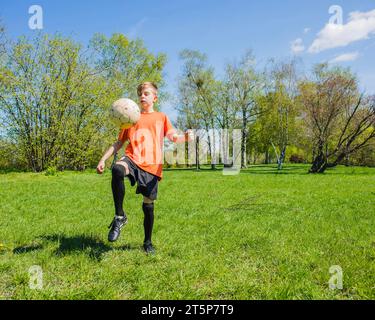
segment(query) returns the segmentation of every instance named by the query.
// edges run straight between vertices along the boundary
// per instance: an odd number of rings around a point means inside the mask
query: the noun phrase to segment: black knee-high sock
[[[145,233],[144,243],[151,243],[151,239],[153,226],[154,220],[154,203],[143,203],[142,207],[144,214],[144,235]]]
[[[123,208],[123,203],[125,192],[124,178],[125,176],[125,170],[124,166],[117,164],[113,166],[112,171],[112,181],[111,183],[114,202],[115,208],[115,214],[119,216],[124,216],[125,214]]]

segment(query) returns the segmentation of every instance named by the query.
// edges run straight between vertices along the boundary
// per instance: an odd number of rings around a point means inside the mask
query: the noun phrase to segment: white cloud
[[[305,50],[305,46],[303,45],[303,41],[300,37],[292,42],[291,43],[291,51],[295,54],[297,54],[303,52]]]
[[[347,24],[338,24],[328,23],[317,35],[317,37],[307,51],[313,53],[318,53],[325,50],[340,47],[345,47],[353,42],[370,38],[370,35],[375,35],[375,10],[365,12],[360,12],[356,11],[349,14],[349,19]]]
[[[304,30],[304,34],[306,34],[312,29],[308,28],[305,28]]]
[[[359,56],[359,52],[351,52],[353,53],[348,53],[342,54],[329,61],[329,63],[337,63],[342,62],[355,61]]]

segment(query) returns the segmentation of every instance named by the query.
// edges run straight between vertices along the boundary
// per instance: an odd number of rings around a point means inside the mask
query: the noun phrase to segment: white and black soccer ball
[[[126,129],[131,127],[137,123],[140,117],[140,110],[137,104],[133,100],[126,98],[121,98],[113,103],[109,111],[110,118],[116,126],[120,127],[122,129]]]

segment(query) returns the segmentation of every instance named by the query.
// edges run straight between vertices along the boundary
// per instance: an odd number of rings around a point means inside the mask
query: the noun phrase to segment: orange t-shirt
[[[172,134],[176,132],[166,114],[155,111],[151,113],[142,113],[138,122],[130,128],[121,130],[117,139],[123,142],[129,139],[129,143],[125,151],[125,155],[131,159],[137,166],[145,171],[157,176],[160,180],[162,177],[163,153],[164,136]]]

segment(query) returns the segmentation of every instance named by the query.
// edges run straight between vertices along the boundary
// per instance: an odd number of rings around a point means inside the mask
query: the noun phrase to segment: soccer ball
[[[122,129],[126,129],[131,127],[137,123],[140,117],[140,110],[137,104],[133,100],[126,98],[121,98],[113,103],[112,107],[110,109],[109,114],[112,121],[117,126]]]

